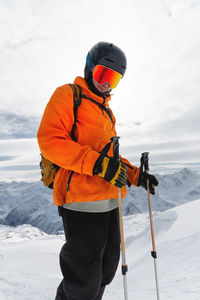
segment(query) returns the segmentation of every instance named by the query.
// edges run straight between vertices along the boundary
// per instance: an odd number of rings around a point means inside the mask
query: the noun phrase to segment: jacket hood
[[[107,106],[108,106],[108,101],[112,100],[111,99],[111,97],[109,93],[106,97],[105,95],[101,97],[92,92],[89,88],[87,84],[87,83],[83,77],[78,76],[78,77],[75,78],[74,83],[75,84],[79,85],[81,88],[82,89],[82,93],[98,102]]]

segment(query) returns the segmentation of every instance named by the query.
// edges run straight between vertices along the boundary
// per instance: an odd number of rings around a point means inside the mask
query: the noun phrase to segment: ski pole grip
[[[141,154],[141,169],[143,172],[143,167],[146,172],[150,171],[149,170],[149,157],[148,159],[149,152],[145,152]]]
[[[115,136],[111,138],[111,140],[113,143],[113,157],[117,159],[119,159],[119,138],[121,137],[117,136]]]

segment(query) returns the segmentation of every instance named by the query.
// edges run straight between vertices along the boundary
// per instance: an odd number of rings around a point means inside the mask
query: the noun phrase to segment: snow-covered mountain
[[[0,300],[50,300],[54,299],[57,287],[62,277],[59,266],[59,252],[64,242],[64,235],[48,235],[35,228],[30,225],[24,225],[14,228],[0,225]],[[200,220],[199,216],[200,206],[200,200],[196,200],[176,207],[166,211],[154,213],[154,225],[158,258],[157,260],[160,291],[160,299],[165,300],[169,299],[178,300],[197,300],[200,296],[199,274],[200,266],[199,254],[200,248]],[[129,269],[127,274],[128,288],[128,294],[130,299],[144,300],[155,300],[156,296],[154,270],[153,260],[150,254],[152,248],[151,243],[148,215],[147,213],[125,216],[124,221],[126,252],[126,256]],[[116,276],[111,285],[107,287],[103,299],[112,300],[118,300],[123,299],[123,285],[120,264]]]
[[[19,182],[5,183],[1,182],[0,185],[0,223],[12,226],[15,226],[23,224],[30,224],[48,233],[55,233],[62,229],[61,221],[58,216],[57,209],[53,204],[52,197],[52,191],[44,186],[43,186],[42,182],[37,182],[31,183]]]
[[[43,183],[38,181],[33,183],[23,182],[0,183],[0,224],[12,226],[16,226],[24,224],[30,224],[49,234],[54,234],[62,230],[62,224],[57,212],[57,208],[54,206],[52,198],[52,191],[44,186]],[[160,184],[156,190],[156,195],[152,197],[152,207],[154,211],[163,211],[181,204],[200,198],[200,175],[187,169],[183,169],[182,171],[174,173],[170,175],[157,175]],[[131,187],[128,191],[127,196],[123,204],[123,215],[129,215],[139,213],[147,212],[148,208],[147,195],[146,191],[142,188]]]
[[[159,185],[156,190],[156,194],[152,198],[152,209],[155,211],[163,211],[176,206],[187,202],[193,200],[200,199],[200,175],[186,168],[185,168],[180,171],[172,174],[160,175],[156,175],[159,181]],[[131,187],[128,192],[126,199],[124,202],[124,215],[127,215],[135,213],[148,212],[148,207],[147,196],[146,192],[143,188],[139,188]]]

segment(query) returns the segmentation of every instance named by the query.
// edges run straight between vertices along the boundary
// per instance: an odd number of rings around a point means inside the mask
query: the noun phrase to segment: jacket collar
[[[108,101],[112,100],[111,99],[111,97],[109,93],[107,97],[106,96],[102,97],[104,96],[101,97],[92,92],[87,85],[87,84],[84,78],[79,76],[75,78],[74,83],[75,84],[79,85],[82,89],[82,93],[98,102],[103,104],[107,106],[108,106]]]

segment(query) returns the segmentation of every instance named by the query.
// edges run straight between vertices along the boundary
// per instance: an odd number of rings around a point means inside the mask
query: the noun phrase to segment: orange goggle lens
[[[105,67],[101,65],[96,65],[93,71],[93,76],[96,81],[100,84],[103,84],[109,82],[110,86],[111,89],[115,88],[117,85],[119,81],[122,77],[123,76],[119,73],[111,69]]]

